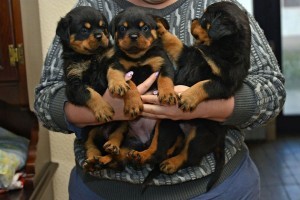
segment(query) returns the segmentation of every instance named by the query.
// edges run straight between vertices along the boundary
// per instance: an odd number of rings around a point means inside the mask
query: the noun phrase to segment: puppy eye
[[[119,29],[120,32],[125,32],[126,31],[126,27],[124,26],[120,26]]]
[[[142,31],[145,32],[149,31],[150,29],[151,28],[147,25],[146,25],[142,27]]]
[[[88,33],[88,29],[86,28],[81,28],[81,31],[80,29],[81,34],[84,34]]]

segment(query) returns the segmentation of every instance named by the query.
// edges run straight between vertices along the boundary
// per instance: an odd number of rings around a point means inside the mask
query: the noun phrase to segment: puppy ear
[[[215,19],[211,25],[208,31],[208,36],[213,40],[218,40],[226,36],[228,36],[234,34],[236,31],[235,25],[234,23],[236,22],[231,22],[234,24],[226,24],[225,26],[221,19]]]
[[[58,35],[62,41],[67,42],[69,41],[70,34],[70,30],[69,27],[72,21],[72,18],[70,17],[63,17],[65,18],[61,18],[61,19],[58,23],[56,31],[56,35]]]
[[[156,22],[160,22],[164,27],[166,30],[169,30],[170,28],[168,21],[164,18],[159,16],[153,15],[153,19],[154,18]]]

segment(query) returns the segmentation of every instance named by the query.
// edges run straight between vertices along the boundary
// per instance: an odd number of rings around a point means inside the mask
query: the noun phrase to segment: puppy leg
[[[114,66],[110,66],[107,73],[108,87],[109,91],[114,95],[124,96],[126,93],[130,88],[130,87],[126,82],[125,78],[123,77],[125,76],[124,72],[118,69],[114,68]]]
[[[145,150],[140,152],[135,150],[132,150],[128,152],[128,155],[127,155],[130,160],[137,164],[142,165],[146,163],[151,160],[153,156],[157,149],[159,132],[159,125],[160,121],[158,121],[155,127],[154,135],[151,142],[150,146]]]
[[[83,168],[87,171],[94,171],[97,164],[102,165],[107,165],[112,159],[111,155],[104,156],[103,157],[101,152],[99,149],[95,144],[94,140],[97,135],[101,135],[103,133],[99,132],[99,130],[98,128],[94,128],[88,133],[88,137],[85,143],[86,153],[86,159],[83,165]]]
[[[175,150],[174,144],[175,144],[177,139],[179,136],[179,134],[183,135],[179,126],[178,122],[166,119],[165,120],[161,120],[157,121],[154,132],[153,138],[152,138],[150,146],[145,150],[140,152],[133,150],[131,150],[128,154],[128,158],[138,164],[152,163],[156,164],[159,163],[165,159],[166,159],[168,151],[173,146],[174,150]],[[171,153],[172,151],[171,149],[169,152]]]
[[[204,80],[206,81],[201,81],[197,83],[179,95],[178,96],[178,107],[184,111],[192,111],[196,108],[198,104],[208,98],[209,96],[205,89],[204,90],[204,85],[210,81],[211,80]]]
[[[86,103],[87,107],[91,109],[94,113],[96,118],[99,122],[107,122],[111,120],[113,115],[114,115],[114,111],[112,107],[104,100],[100,94],[93,89],[89,87],[86,89],[88,90],[90,94],[90,98]]]
[[[98,134],[98,130],[95,128],[88,133],[88,137],[85,143],[86,154],[86,158],[83,168],[89,171],[92,171],[95,163],[96,162],[95,157],[100,156],[102,155],[100,151],[97,146],[96,146],[94,142],[94,137],[95,139],[96,134]]]
[[[128,122],[122,122],[120,126],[112,133],[109,135],[109,139],[108,140],[103,146],[104,150],[109,153],[111,154],[118,155],[120,152],[120,147],[126,133],[127,133],[128,129]]]
[[[168,77],[164,76],[160,74],[157,81],[158,87],[158,97],[159,101],[163,104],[174,105],[176,104],[176,94],[174,90],[174,85],[172,79]]]
[[[160,164],[160,170],[165,173],[167,174],[171,174],[176,172],[177,171],[186,163],[188,159],[189,147],[190,143],[196,136],[196,127],[193,127],[186,139],[184,146],[182,150],[179,154],[164,161]],[[201,148],[200,146],[199,148]]]
[[[129,79],[128,84],[130,88],[125,94],[124,97],[124,113],[129,116],[133,118],[137,117],[143,110],[143,103],[141,99],[140,93],[138,91],[136,86],[133,81],[130,80]]]
[[[173,60],[176,62],[178,61],[178,57],[179,58],[184,47],[184,45],[180,39],[176,36],[170,33],[164,26],[161,22],[157,22],[157,28],[158,26],[157,32],[159,37],[161,38],[164,49],[165,49],[171,58]]]

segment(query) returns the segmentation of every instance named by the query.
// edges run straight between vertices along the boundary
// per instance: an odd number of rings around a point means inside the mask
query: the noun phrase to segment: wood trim
[[[24,45],[23,36],[22,24],[21,9],[20,0],[11,0],[12,6],[13,20],[13,24],[14,30],[13,28],[15,39],[15,46],[16,48],[18,44],[20,44]],[[26,69],[25,62],[24,60],[24,64],[18,64],[19,84],[19,101],[21,106],[29,106],[29,101],[27,83]]]
[[[50,184],[52,184],[52,181],[55,173],[59,165],[58,163],[50,162],[44,167],[44,169],[40,172],[41,176],[38,182],[35,186],[35,188],[30,198],[30,200],[38,200],[42,199],[43,196],[49,185]]]

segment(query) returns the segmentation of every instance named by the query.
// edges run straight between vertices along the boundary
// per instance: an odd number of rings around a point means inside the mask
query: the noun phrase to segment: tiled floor
[[[278,136],[277,140],[270,142],[252,142],[254,141],[247,142],[249,147],[251,156],[256,164],[260,173],[261,177],[261,200],[300,200],[300,134],[298,135]]]

